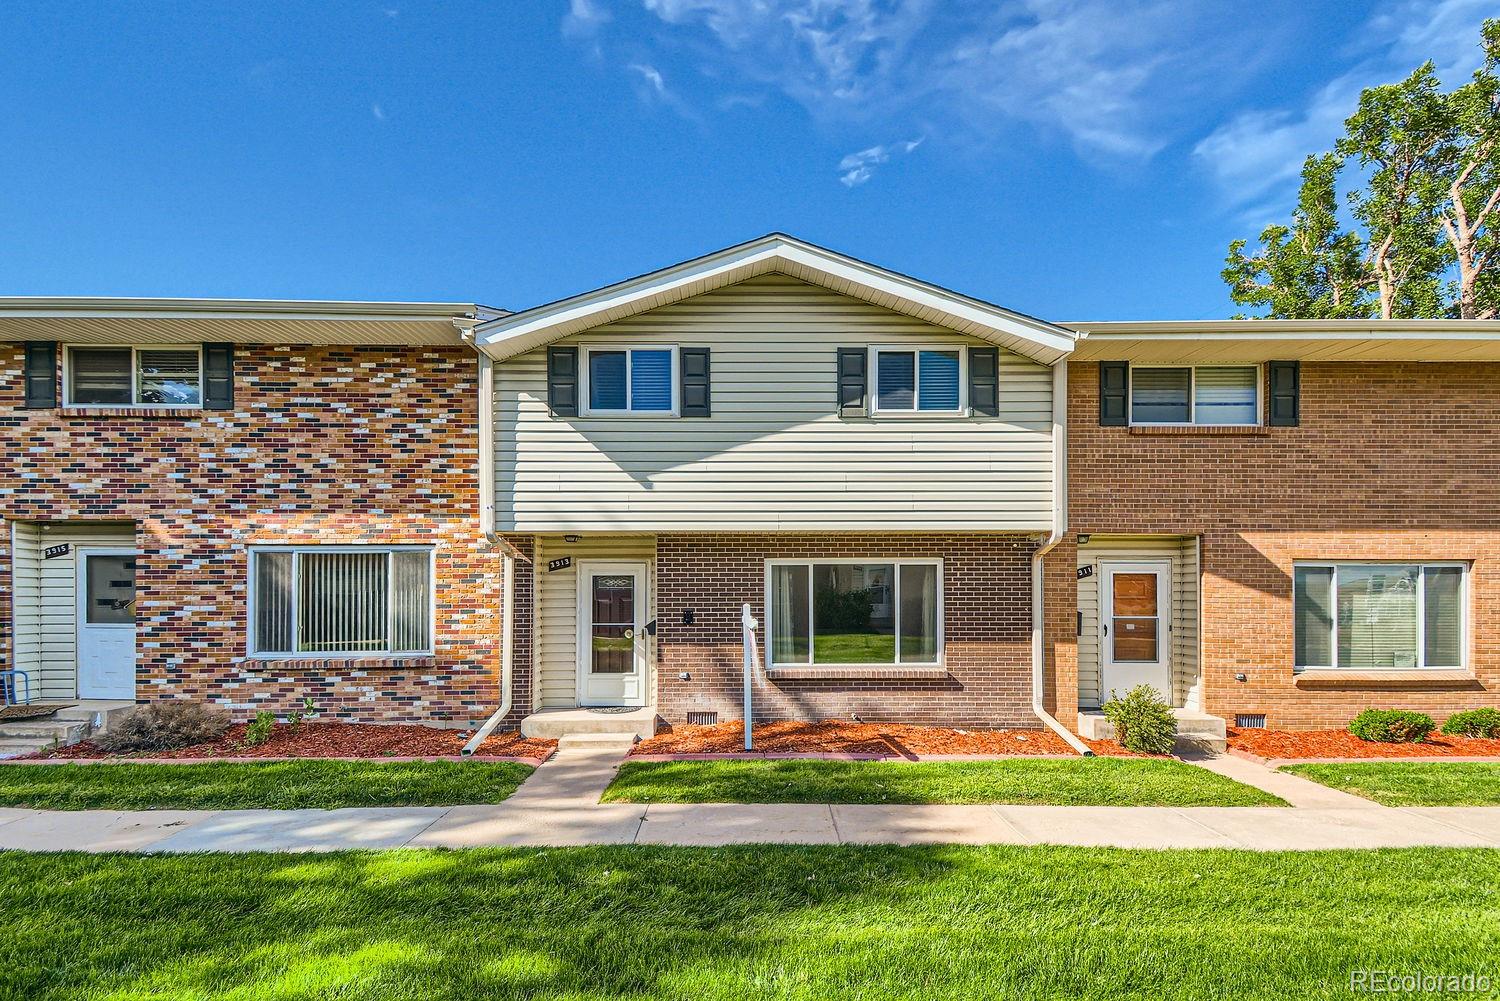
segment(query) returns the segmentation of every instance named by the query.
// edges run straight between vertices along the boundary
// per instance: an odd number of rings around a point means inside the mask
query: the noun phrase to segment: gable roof
[[[490,320],[475,327],[476,345],[498,360],[509,358],[571,334],[671,304],[768,273],[781,274],[1009,348],[1019,354],[1050,365],[1068,355],[1078,335],[1074,331],[824,249],[783,234],[773,234],[583,294]]]

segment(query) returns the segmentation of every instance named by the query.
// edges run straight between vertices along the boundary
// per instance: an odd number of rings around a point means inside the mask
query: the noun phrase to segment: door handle
[[[1107,623],[1103,623],[1102,626],[1103,634],[1108,636],[1109,628]]]

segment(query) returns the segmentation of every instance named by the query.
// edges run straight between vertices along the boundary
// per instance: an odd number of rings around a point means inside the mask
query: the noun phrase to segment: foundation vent
[[[718,713],[715,711],[691,711],[687,713],[687,723],[690,725],[715,725],[718,721]]]
[[[1266,729],[1266,714],[1236,714],[1236,729]]]

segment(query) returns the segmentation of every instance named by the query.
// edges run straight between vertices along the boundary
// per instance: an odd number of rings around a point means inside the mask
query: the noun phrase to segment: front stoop
[[[624,712],[603,712],[588,708],[571,708],[541,710],[524,718],[521,725],[521,732],[524,737],[565,740],[575,746],[592,742],[629,742],[654,736],[657,725],[657,714],[654,707],[647,706]]]
[[[135,706],[134,702],[106,700],[84,700],[74,705],[59,709],[50,715],[36,718],[7,721],[0,720],[0,758],[17,757],[56,747],[73,744],[107,730]]]
[[[1227,748],[1227,722],[1222,718],[1193,709],[1173,708],[1172,712],[1177,720],[1178,731],[1174,746],[1175,753],[1221,753]],[[1115,726],[1099,711],[1080,711],[1078,718],[1078,734],[1085,739],[1098,740],[1113,740],[1116,736]]]

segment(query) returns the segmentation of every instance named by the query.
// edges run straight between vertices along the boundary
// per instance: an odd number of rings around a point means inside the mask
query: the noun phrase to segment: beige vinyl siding
[[[577,648],[578,612],[577,607],[578,565],[585,560],[641,561],[647,565],[647,620],[655,618],[655,539],[649,536],[587,537],[576,543],[567,543],[559,536],[537,538],[534,555],[537,579],[535,591],[536,613],[536,684],[533,709],[569,708],[577,706]],[[653,645],[646,682],[647,703],[654,703],[654,649]],[[547,561],[570,556],[574,562],[569,568],[552,572],[547,571]]]
[[[78,546],[132,548],[135,544],[135,529],[130,523],[16,523],[17,556],[15,567],[17,665],[33,672],[32,681],[39,686],[41,697],[48,699],[71,699],[77,697],[77,552]],[[43,548],[69,543],[73,548],[67,555],[52,559],[42,559]]]
[[[768,275],[565,338],[558,345],[698,345],[712,348],[712,418],[552,418],[546,406],[546,348],[538,349],[496,365],[496,526],[502,531],[827,530],[1048,530],[1052,524],[1052,369],[1000,348],[998,418],[876,418],[843,420],[836,414],[836,347],[884,344],[991,346],[982,341],[780,275]]]
[[[1079,705],[1083,708],[1098,708],[1103,700],[1100,641],[1100,562],[1171,560],[1171,668],[1172,702],[1174,706],[1195,706],[1199,693],[1198,646],[1198,540],[1194,537],[1110,537],[1093,535],[1089,545],[1078,549],[1078,567],[1092,567],[1095,572],[1077,583],[1078,610],[1082,615],[1078,646]]]

